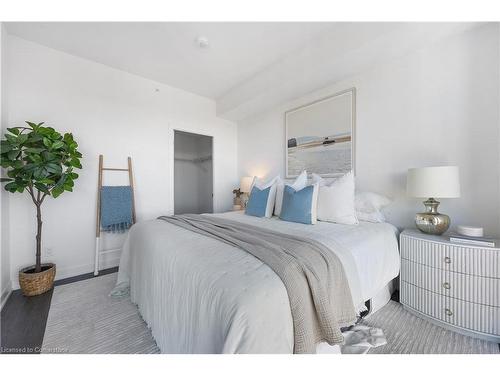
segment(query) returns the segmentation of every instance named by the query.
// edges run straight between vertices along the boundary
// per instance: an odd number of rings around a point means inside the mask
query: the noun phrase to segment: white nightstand
[[[401,267],[400,284],[400,301],[405,308],[441,326],[472,336],[493,341],[500,342],[500,244],[496,241],[496,247],[487,247],[467,245],[449,242],[449,236],[439,236],[427,235],[416,230],[404,230],[400,236]]]

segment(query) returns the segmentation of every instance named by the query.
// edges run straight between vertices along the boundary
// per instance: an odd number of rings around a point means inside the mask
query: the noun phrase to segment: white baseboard
[[[93,272],[94,268],[94,263],[89,264],[67,267],[61,267],[57,266],[56,275],[55,280],[58,280]],[[120,248],[103,251],[100,255],[99,267],[101,270],[118,266],[120,261],[121,252],[121,248]],[[14,290],[20,289],[19,283],[17,279],[12,281],[12,285],[11,289]]]
[[[0,303],[0,310],[2,309],[9,297],[12,292],[12,283],[9,281],[6,286],[5,286],[1,292]]]

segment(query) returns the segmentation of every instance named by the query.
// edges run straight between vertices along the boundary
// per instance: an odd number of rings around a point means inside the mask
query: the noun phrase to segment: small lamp
[[[242,177],[240,181],[240,192],[243,193],[250,193],[251,189],[254,179],[254,177],[244,176],[246,177]]]
[[[407,179],[407,195],[412,197],[425,198],[429,198],[423,202],[426,208],[426,212],[416,214],[415,221],[417,228],[424,233],[440,235],[447,231],[451,223],[448,215],[442,214],[436,210],[440,202],[434,198],[456,198],[460,197],[460,193],[459,170],[457,166],[440,166],[436,167],[414,168],[408,170]]]

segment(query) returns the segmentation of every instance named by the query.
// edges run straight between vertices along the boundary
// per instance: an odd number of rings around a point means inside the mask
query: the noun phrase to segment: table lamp
[[[459,170],[457,166],[439,166],[435,167],[413,168],[408,170],[407,179],[407,195],[413,197],[428,199],[422,203],[426,206],[426,211],[422,213],[417,213],[415,217],[415,222],[418,229],[423,232],[429,234],[441,235],[448,230],[450,223],[450,219],[448,215],[442,214],[437,211],[439,203],[435,198],[456,198],[460,197],[460,193]]]
[[[254,177],[245,176],[240,179],[240,192],[242,193],[246,193],[246,194],[250,193],[251,189],[254,179]]]

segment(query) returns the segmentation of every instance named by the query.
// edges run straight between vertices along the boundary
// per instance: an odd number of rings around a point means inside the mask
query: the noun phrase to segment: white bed
[[[292,319],[286,289],[277,275],[266,265],[256,258],[242,250],[216,240],[159,220],[137,223],[131,229],[123,249],[118,278],[118,284],[122,286],[130,284],[131,299],[137,306],[163,353],[292,353],[294,340]],[[248,216],[239,211],[216,215],[216,216],[278,231],[316,239],[334,251],[340,259],[346,272],[354,304],[360,312],[364,309],[364,301],[372,300],[372,310],[380,307],[390,299],[390,283],[399,273],[399,258],[396,228],[390,224],[362,222],[358,225],[344,225],[320,222],[315,225],[307,225],[282,221],[277,218],[267,219]]]

